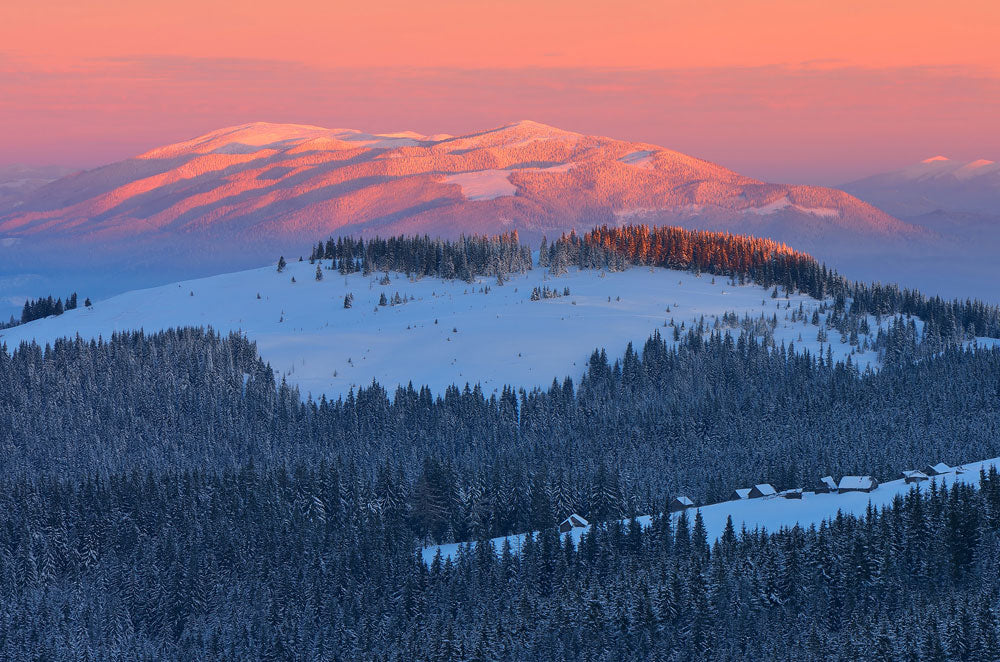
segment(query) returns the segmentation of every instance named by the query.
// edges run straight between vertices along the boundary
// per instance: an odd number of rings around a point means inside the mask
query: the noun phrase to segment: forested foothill
[[[931,462],[959,463],[1000,456],[1000,350],[975,347],[970,337],[997,335],[997,309],[975,302],[945,302],[893,287],[853,285],[801,253],[765,241],[707,233],[628,228],[562,237],[540,252],[544,268],[620,269],[630,264],[689,269],[829,299],[833,325],[892,317],[877,341],[884,365],[877,372],[773,343],[757,326],[691,327],[667,339],[655,332],[643,346],[596,348],[581,376],[564,376],[545,389],[504,388],[497,396],[463,383],[436,394],[419,382],[390,391],[375,383],[336,400],[308,398],[278,379],[247,338],[200,329],[123,333],[104,340],[65,339],[45,347],[26,343],[0,352],[0,659],[9,660],[830,660],[996,660],[1000,654],[996,597],[1000,592],[1000,476],[984,475],[981,487],[920,488],[885,510],[811,527],[769,532],[727,530],[718,541],[708,539],[696,510],[674,519],[661,515],[669,498],[683,493],[701,504],[727,499],[734,488],[767,481],[779,489],[814,484],[821,475],[869,474],[883,479]],[[531,267],[530,251],[511,236],[450,242],[425,239],[326,242],[310,256],[319,266],[450,278],[495,277]],[[483,539],[540,530],[518,554],[489,552],[486,545],[425,565],[418,550],[425,544]],[[576,546],[559,537],[556,524],[572,512],[595,524]],[[620,521],[638,514],[654,515],[647,529]]]

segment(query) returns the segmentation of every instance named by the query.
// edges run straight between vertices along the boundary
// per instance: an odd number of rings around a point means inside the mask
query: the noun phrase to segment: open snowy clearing
[[[980,469],[988,471],[991,466],[1000,468],[1000,457],[953,468],[950,472],[916,484],[906,484],[903,478],[882,483],[870,493],[854,492],[840,494],[803,492],[801,499],[787,499],[779,495],[722,502],[700,507],[710,545],[722,535],[730,516],[737,534],[744,528],[749,531],[762,530],[773,532],[798,525],[806,527],[834,519],[839,512],[848,515],[863,516],[870,505],[880,509],[891,505],[895,497],[906,495],[914,486],[926,491],[933,480],[940,487],[947,487],[958,481],[978,487],[980,483]],[[429,546],[422,550],[423,561],[430,564],[440,550],[442,558],[451,558],[458,553],[459,547],[467,545],[474,548],[475,542]],[[528,534],[517,534],[488,541],[498,553],[503,549],[504,541],[509,541],[515,554],[523,545]],[[575,545],[579,543],[588,526],[574,529],[562,535],[572,537]],[[650,525],[651,517],[647,515],[636,518],[644,528]],[[693,519],[695,509],[689,509],[688,516]],[[672,515],[675,522],[680,516],[679,512]]]
[[[817,216],[824,217],[837,217],[840,213],[838,209],[804,207],[799,205],[793,204],[787,195],[768,204],[757,207],[751,207],[744,210],[747,213],[757,215],[767,215],[776,213],[783,210],[790,209]]]
[[[449,175],[443,178],[442,182],[457,184],[462,188],[463,195],[469,200],[490,200],[506,196],[513,196],[516,192],[516,188],[509,180],[510,171],[493,169]]]
[[[755,285],[733,286],[726,278],[653,268],[634,268],[618,273],[573,270],[556,278],[540,267],[498,286],[495,278],[480,278],[474,283],[427,278],[412,280],[401,274],[389,274],[390,284],[380,285],[383,273],[342,275],[324,267],[322,281],[315,281],[316,265],[292,261],[281,274],[273,266],[129,292],[64,314],[0,331],[0,341],[11,350],[23,341],[53,342],[57,338],[80,334],[83,338],[109,337],[113,332],[142,329],[148,332],[183,326],[210,326],[221,332],[242,331],[257,344],[262,358],[305,395],[335,397],[376,380],[391,391],[400,384],[428,385],[439,394],[450,384],[481,383],[487,395],[507,385],[548,388],[554,378],[580,377],[594,348],[607,348],[610,361],[621,355],[630,341],[638,350],[655,330],[672,340],[671,319],[686,331],[703,316],[708,329],[728,310],[753,318],[778,316],[774,339],[814,353],[831,347],[834,357],[844,359],[852,349],[834,329],[829,332],[830,344],[819,344],[816,325],[785,319],[802,304],[808,317],[822,303],[803,295],[772,299],[770,290]],[[570,296],[530,301],[534,287],[570,292]],[[862,370],[877,360],[873,351],[852,357]],[[391,301],[397,292],[406,304],[378,306],[382,293]],[[354,294],[353,308],[343,308],[345,294]]]

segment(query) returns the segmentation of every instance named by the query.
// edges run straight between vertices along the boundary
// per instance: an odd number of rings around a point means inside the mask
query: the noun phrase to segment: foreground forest
[[[321,466],[293,471],[171,472],[157,476],[133,474],[76,483],[3,481],[0,499],[4,525],[0,532],[0,655],[5,660],[431,660],[447,662],[498,660],[861,660],[875,662],[922,660],[991,661],[1000,657],[1000,627],[995,606],[1000,585],[1000,478],[995,472],[983,478],[982,491],[958,485],[949,492],[914,491],[883,512],[769,534],[728,530],[717,543],[709,543],[698,518],[657,518],[649,529],[611,524],[586,533],[578,548],[561,542],[551,527],[517,556],[480,551],[428,567],[413,554],[411,535],[398,511],[373,509],[348,475]]]
[[[812,527],[772,532],[727,531],[719,542],[708,540],[696,511],[675,522],[660,515],[667,499],[683,492],[702,504],[727,498],[733,488],[766,481],[780,488],[813,485],[821,475],[863,473],[885,479],[930,462],[958,463],[1000,456],[1000,350],[976,348],[969,338],[995,329],[997,310],[972,302],[947,303],[891,288],[854,286],[802,256],[761,243],[734,266],[692,255],[686,266],[798,289],[810,282],[833,297],[827,324],[846,335],[876,307],[892,321],[876,342],[885,365],[877,373],[777,345],[757,324],[673,330],[677,341],[654,334],[642,348],[597,348],[580,380],[555,381],[548,390],[508,388],[488,398],[477,385],[453,386],[439,394],[414,385],[389,393],[376,383],[335,401],[310,401],[275,377],[246,337],[195,329],[119,334],[106,341],[62,340],[49,347],[27,344],[0,351],[0,657],[7,660],[787,660],[996,660],[1000,652],[997,598],[1000,593],[1000,476],[983,476],[981,491],[966,486],[910,493],[887,510]],[[417,271],[454,277],[495,273],[498,246],[510,268],[528,268],[514,236],[497,243],[469,241],[476,259],[429,241],[343,244],[312,258],[345,260],[341,268],[377,269],[382,259]],[[418,549],[426,543],[474,540],[533,530],[542,532],[519,553],[462,552],[455,561],[423,563]],[[545,254],[550,262],[612,269],[632,249],[599,247],[592,237],[563,237]],[[576,548],[560,539],[554,525],[574,511],[597,523]],[[719,245],[734,253],[742,240],[692,234],[673,237],[674,247]],[[634,514],[655,514],[649,530],[618,522]]]
[[[135,471],[238,470],[249,462],[260,468],[328,465],[377,491],[369,498],[375,503],[397,503],[406,510],[415,540],[450,542],[543,528],[576,511],[598,521],[658,509],[667,497],[683,492],[701,503],[728,498],[734,487],[769,481],[779,488],[813,485],[822,475],[860,473],[893,478],[902,470],[942,460],[952,464],[1000,455],[1000,351],[949,349],[935,357],[862,375],[848,366],[716,333],[703,340],[692,332],[678,348],[654,335],[639,354],[627,347],[623,360],[610,366],[603,351],[595,353],[579,385],[568,378],[544,391],[505,390],[499,398],[485,398],[480,389],[452,387],[438,397],[426,389],[402,388],[390,395],[377,384],[337,401],[303,402],[297,391],[275,381],[270,369],[257,358],[253,345],[240,336],[220,337],[200,330],[117,336],[107,343],[63,340],[47,351],[28,344],[0,357],[0,414],[12,424],[0,431],[0,468],[6,477],[79,479]]]
[[[150,336],[122,335],[106,343],[65,341],[48,350],[24,345],[0,363],[5,421],[0,492],[0,655],[3,659],[436,660],[699,660],[760,659],[993,660],[997,654],[999,478],[987,475],[982,492],[960,486],[945,494],[912,494],[892,510],[813,529],[758,534],[729,531],[717,546],[709,542],[696,514],[673,525],[659,516],[649,530],[615,524],[620,515],[656,511],[677,488],[710,500],[754,475],[791,486],[821,472],[870,471],[880,476],[933,460],[957,461],[1000,455],[1000,351],[948,351],[940,356],[870,374],[718,336],[669,348],[657,337],[613,367],[597,353],[581,384],[557,384],[549,391],[484,399],[477,389],[454,389],[437,399],[426,390],[399,390],[391,401],[377,385],[341,402],[302,403],[296,391],[276,384],[246,339],[186,330]],[[426,567],[417,549],[423,541],[479,538],[532,528],[543,532],[518,555],[475,553]],[[559,541],[554,523],[571,510],[601,523],[576,548]]]

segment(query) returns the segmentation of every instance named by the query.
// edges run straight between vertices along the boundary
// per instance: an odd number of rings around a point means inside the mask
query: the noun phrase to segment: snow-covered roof
[[[675,501],[683,505],[689,506],[693,506],[694,502],[689,498],[685,496],[679,496],[675,497]]]
[[[776,494],[777,490],[773,486],[769,484],[758,484],[753,487],[757,492],[763,495],[767,496]]]
[[[789,496],[794,497],[794,496],[803,494],[803,488],[795,488],[791,489],[785,490],[780,493],[781,496]]]
[[[837,483],[832,476],[823,476],[820,480],[823,484],[832,489],[837,489]]]
[[[929,467],[931,472],[937,474],[946,473],[952,470],[950,466],[942,462],[938,463]]]
[[[919,480],[928,479],[928,476],[924,472],[917,470],[910,470],[902,472],[904,479],[917,479]]]
[[[839,489],[871,489],[877,484],[872,476],[843,476],[839,484]]]
[[[751,490],[750,488],[742,488],[734,490],[734,494],[740,499],[747,499]]]
[[[567,523],[574,527],[585,527],[589,525],[589,522],[584,518],[576,514],[572,514],[565,519],[561,524],[565,524]]]

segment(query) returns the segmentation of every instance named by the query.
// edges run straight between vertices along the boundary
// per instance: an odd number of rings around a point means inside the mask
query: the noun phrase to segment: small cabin
[[[570,531],[575,528],[583,528],[589,526],[589,522],[582,517],[574,513],[560,523],[559,528],[560,533],[565,533]]]
[[[751,490],[750,488],[741,488],[733,491],[732,500],[741,500],[749,498]]]
[[[873,476],[843,476],[837,488],[839,493],[854,492],[870,492],[877,488],[879,483]]]
[[[694,507],[694,502],[689,498],[685,496],[678,496],[671,500],[668,506],[668,511],[671,513],[675,513]]]
[[[825,476],[820,479],[819,484],[814,489],[814,493],[837,493],[838,485],[832,476]]]
[[[929,478],[927,474],[918,470],[911,470],[909,471],[903,471],[902,474],[905,483],[910,484],[925,481]]]
[[[949,473],[953,470],[946,463],[941,462],[934,465],[929,465],[923,472],[928,476],[936,476]]]
[[[803,499],[803,489],[801,488],[792,489],[786,490],[780,493],[780,497],[781,496],[786,499]]]
[[[778,492],[771,484],[759,484],[752,487],[747,498],[759,498],[769,496],[774,496]]]

